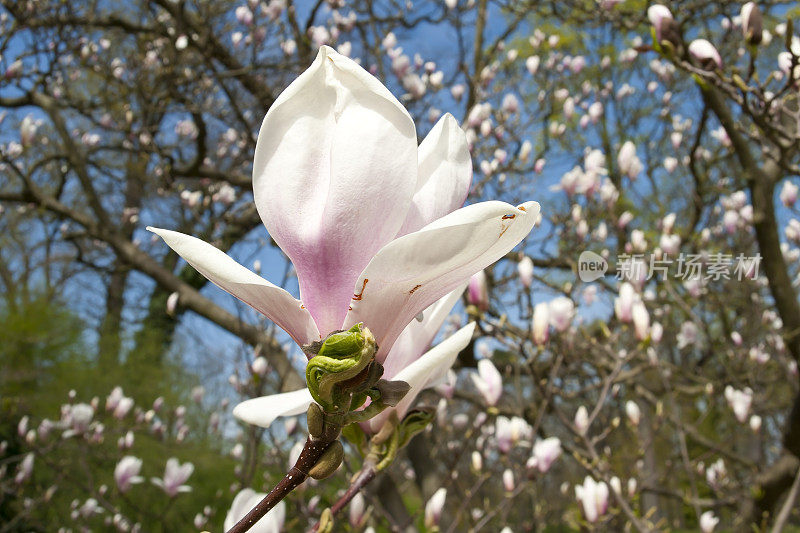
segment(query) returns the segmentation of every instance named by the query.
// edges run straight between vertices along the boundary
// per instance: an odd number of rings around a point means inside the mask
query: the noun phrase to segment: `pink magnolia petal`
[[[394,343],[383,362],[385,379],[391,379],[403,369],[419,358],[430,345],[447,317],[465,290],[466,284],[464,283],[427,308],[423,313],[423,318],[421,322],[415,319],[408,324]]]
[[[476,325],[474,321],[465,326],[430,350],[421,357],[398,373],[391,379],[404,381],[412,387],[404,398],[393,409],[402,418],[422,390],[439,382],[452,366],[461,350],[467,346],[472,338]],[[392,409],[387,409],[369,421],[369,427],[374,433],[379,430],[388,417]]]
[[[246,423],[266,428],[270,426],[275,419],[281,417],[298,415],[306,412],[313,399],[309,390],[305,388],[296,391],[249,399],[237,405],[233,410],[233,415]]]
[[[484,202],[460,209],[436,221],[417,232],[409,234],[389,243],[377,253],[358,279],[351,309],[345,320],[344,328],[362,321],[374,334],[379,346],[378,361],[383,362],[396,339],[409,322],[422,310],[469,279],[471,275],[498,260],[515,247],[531,230],[539,215],[539,203],[529,202],[517,207],[501,202]]]
[[[320,335],[309,312],[303,308],[301,303],[285,290],[269,282],[243,266],[215,247],[197,238],[177,232],[158,228],[148,227],[147,229],[158,235],[177,253],[205,277],[221,288],[259,311],[282,328],[300,345],[319,340]]]
[[[418,159],[418,172],[416,188],[409,210],[398,237],[418,230],[437,219],[442,217],[461,207],[467,196],[472,177],[472,163],[465,134],[453,116],[448,113],[440,119],[419,146]]]
[[[298,274],[301,298],[324,335],[340,327],[347,311],[355,280],[374,254],[395,236],[406,216],[417,179],[417,152],[415,127],[409,114],[382,84],[353,61],[323,46],[312,65],[281,94],[266,115],[258,137],[253,170],[255,203],[269,233],[292,261]]]

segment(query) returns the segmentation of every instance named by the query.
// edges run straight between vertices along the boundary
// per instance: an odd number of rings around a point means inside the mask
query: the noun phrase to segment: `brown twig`
[[[334,504],[330,509],[332,516],[338,515],[363,488],[373,480],[374,480],[377,474],[377,470],[375,462],[371,461],[366,461],[346,491]],[[317,522],[309,531],[309,533],[315,533],[319,530],[321,523]]]
[[[318,462],[324,453],[335,440],[323,439],[314,439],[309,437],[296,463],[276,486],[243,518],[226,533],[244,533],[248,531],[273,508],[290,493],[307,479],[311,470]]]

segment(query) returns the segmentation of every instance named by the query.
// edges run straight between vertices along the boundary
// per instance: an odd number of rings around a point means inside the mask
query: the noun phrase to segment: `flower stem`
[[[296,463],[275,487],[243,518],[232,527],[227,533],[244,533],[248,531],[275,506],[309,477],[309,472],[318,462],[324,453],[335,440],[317,439],[309,437]]]
[[[333,517],[341,512],[360,491],[376,477],[377,471],[376,464],[372,461],[366,461],[346,491],[334,504],[330,509]],[[316,533],[319,529],[321,524],[318,521],[309,531],[309,533]]]

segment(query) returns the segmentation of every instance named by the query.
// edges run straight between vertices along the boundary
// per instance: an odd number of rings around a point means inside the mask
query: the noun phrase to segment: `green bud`
[[[334,521],[333,514],[330,508],[326,508],[322,513],[320,518],[319,523],[318,533],[332,533],[333,531]]]
[[[430,424],[436,414],[432,408],[418,408],[407,413],[401,422],[397,430],[399,433],[399,448],[404,447],[411,439],[415,435],[426,428]]]
[[[317,438],[322,436],[324,428],[324,414],[320,406],[316,402],[309,405],[307,413],[307,421],[309,433],[312,437]]]
[[[313,398],[319,403],[325,412],[343,412],[351,409],[351,395],[359,389],[370,376],[369,369],[362,378],[356,379],[374,359],[377,348],[374,335],[360,323],[345,331],[331,333],[320,345],[308,345],[303,349],[317,354],[307,363],[306,376],[308,386]]]
[[[310,469],[309,474],[313,479],[323,479],[334,473],[338,468],[342,462],[344,454],[343,447],[340,441],[338,440],[331,443],[314,466]]]

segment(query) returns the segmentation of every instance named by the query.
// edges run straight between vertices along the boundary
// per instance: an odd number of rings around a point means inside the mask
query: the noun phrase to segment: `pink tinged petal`
[[[412,320],[406,327],[394,343],[384,362],[384,379],[391,379],[403,369],[416,360],[429,348],[437,333],[464,291],[466,284],[462,284],[423,311],[423,321]]]
[[[362,273],[357,282],[352,307],[345,320],[345,329],[361,321],[372,330],[379,346],[377,361],[383,362],[396,339],[405,327],[418,313],[449,292],[468,280],[470,276],[503,257],[529,234],[539,215],[539,203],[528,202],[516,208],[503,202],[491,201],[468,206],[445,216],[417,232],[409,234],[393,241],[379,251]]]
[[[447,372],[452,366],[461,350],[467,346],[471,340],[477,323],[471,322],[427,352],[421,357],[398,373],[392,380],[404,381],[412,387],[394,409],[400,417],[404,416],[420,392],[426,388],[437,384],[445,377]],[[373,432],[377,432],[388,417],[392,409],[387,409],[369,421],[369,427]]]
[[[312,317],[302,304],[285,290],[269,282],[243,266],[215,247],[199,239],[177,232],[151,227],[148,230],[158,235],[176,252],[204,276],[218,286],[262,313],[282,328],[300,345],[319,340],[320,336]]]
[[[246,423],[266,428],[270,426],[277,417],[294,416],[306,412],[313,400],[309,390],[305,388],[293,392],[283,393],[251,399],[238,404],[233,410],[233,415]]]
[[[470,374],[474,384],[489,406],[493,406],[497,404],[502,394],[503,389],[502,380],[502,376],[490,360],[486,359],[482,359],[477,362],[478,374]]]
[[[324,45],[320,50],[313,64],[282,93],[268,111],[258,136],[253,169],[255,203],[269,233],[292,261],[298,274],[301,298],[324,335],[340,327],[347,312],[353,286],[360,273],[375,253],[395,236],[406,216],[417,179],[417,151],[415,127],[409,114],[379,81],[351,60]]]
[[[532,327],[533,339],[536,344],[540,346],[546,344],[549,338],[550,313],[548,304],[544,302],[540,302],[534,308],[532,323]]]
[[[451,114],[447,113],[441,118],[419,146],[418,157],[418,173],[416,187],[411,205],[398,237],[413,232],[461,207],[467,196],[472,177],[472,164],[465,133]]]

